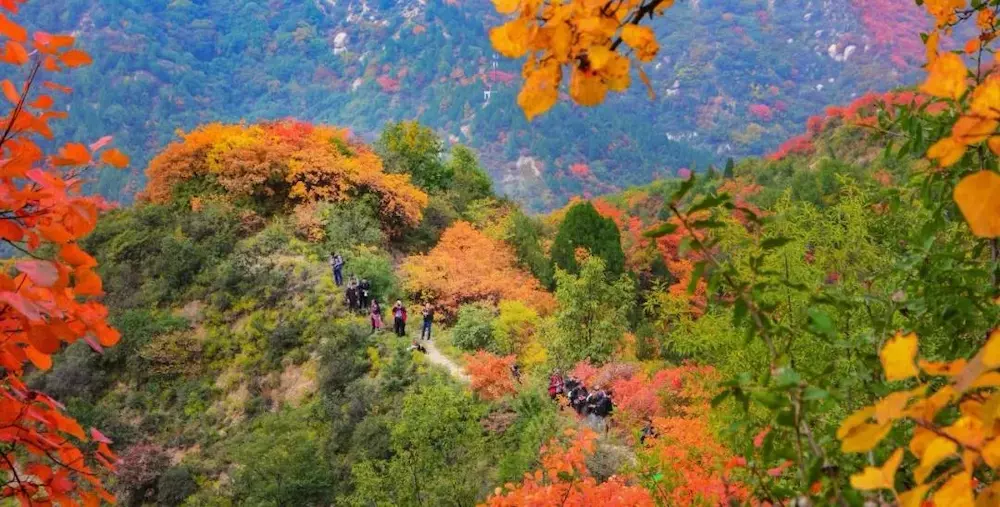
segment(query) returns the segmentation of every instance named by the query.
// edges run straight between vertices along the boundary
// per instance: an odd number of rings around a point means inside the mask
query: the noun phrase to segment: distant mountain
[[[294,117],[345,125],[367,138],[389,120],[415,118],[437,129],[444,138],[476,147],[502,190],[536,210],[552,209],[574,195],[608,192],[685,168],[723,162],[725,158],[765,153],[803,128],[807,117],[870,90],[883,90],[913,83],[920,57],[921,43],[891,34],[915,32],[898,26],[924,23],[912,4],[890,0],[728,0],[680,2],[654,24],[664,49],[648,69],[657,93],[651,102],[642,89],[610,100],[611,107],[583,108],[564,103],[529,125],[515,103],[521,63],[495,56],[489,45],[486,29],[502,20],[484,0],[248,0],[68,0],[28,4],[27,18],[43,29],[77,31],[96,64],[68,79],[78,91],[71,103],[73,121],[62,126],[64,135],[86,141],[111,132],[130,153],[136,166],[131,174],[102,173],[96,189],[109,197],[128,201],[141,182],[141,170],[154,152],[173,139],[175,131],[207,122]]]

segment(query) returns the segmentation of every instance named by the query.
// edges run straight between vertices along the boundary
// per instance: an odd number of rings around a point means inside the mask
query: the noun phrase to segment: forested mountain
[[[486,28],[501,21],[487,1],[350,0],[252,1],[199,0],[70,0],[27,4],[25,17],[36,28],[75,32],[92,52],[96,63],[67,80],[77,91],[70,105],[74,114],[61,130],[73,139],[94,132],[112,132],[136,161],[132,173],[103,173],[97,188],[111,198],[126,201],[141,187],[141,171],[152,155],[173,139],[175,131],[211,121],[238,121],[292,117],[347,126],[364,137],[373,137],[388,120],[416,119],[434,128],[447,140],[477,147],[499,190],[539,210],[561,206],[570,196],[604,193],[683,169],[723,163],[726,158],[765,153],[801,129],[807,118],[866,90],[882,90],[911,83],[923,50],[912,26],[923,27],[924,17],[908,2],[845,0],[737,0],[677,2],[657,28],[663,48],[647,68],[657,96],[651,102],[640,88],[613,100],[610,108],[584,108],[564,104],[530,124],[513,104],[520,78],[520,63],[496,56],[487,39]]]

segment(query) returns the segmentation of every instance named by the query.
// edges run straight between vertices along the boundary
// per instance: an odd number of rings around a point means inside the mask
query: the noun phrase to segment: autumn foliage
[[[81,196],[84,170],[101,165],[126,166],[129,159],[116,149],[104,149],[112,140],[106,136],[89,145],[69,143],[50,155],[42,147],[54,138],[48,121],[67,117],[65,112],[55,110],[56,97],[72,90],[51,81],[45,81],[41,75],[89,65],[91,57],[74,46],[74,37],[27,30],[7,16],[17,14],[22,0],[0,1],[0,34],[5,39],[1,60],[11,76],[24,76],[18,85],[6,78],[0,84],[9,104],[0,141],[0,200],[3,211],[0,223],[0,238],[8,247],[23,254],[21,259],[7,261],[0,275],[0,365],[4,370],[0,389],[0,442],[5,443],[0,468],[6,474],[0,497],[15,498],[23,505],[94,505],[115,500],[102,486],[101,471],[112,471],[117,458],[108,446],[112,442],[95,429],[86,430],[64,413],[64,406],[46,394],[29,389],[21,378],[28,364],[43,371],[52,367],[53,356],[63,345],[84,339],[96,352],[119,341],[119,334],[106,323],[107,309],[94,298],[102,294],[102,282],[94,270],[98,262],[79,247],[77,241],[93,230],[100,210],[108,206],[99,198]],[[97,453],[86,453],[78,447],[91,441]]]
[[[250,125],[213,123],[183,134],[180,141],[171,144],[152,160],[147,170],[148,184],[141,197],[153,202],[164,202],[172,198],[177,184],[201,178],[218,185],[227,198],[251,197],[277,201],[290,207],[307,205],[319,201],[341,201],[367,193],[377,195],[383,222],[393,232],[419,223],[428,199],[426,194],[411,183],[409,175],[384,173],[381,159],[366,145],[352,139],[347,129],[288,120]]]
[[[471,378],[470,388],[482,398],[488,400],[496,400],[516,391],[511,369],[518,359],[515,355],[499,356],[481,350],[473,354],[466,354],[464,359],[466,364],[465,369]]]
[[[604,482],[598,482],[587,469],[586,460],[596,449],[597,434],[589,430],[578,431],[570,429],[563,434],[569,442],[564,443],[556,438],[542,449],[541,468],[525,475],[523,482],[517,485],[508,484],[498,489],[484,504],[489,507],[518,507],[530,505],[541,506],[557,505],[582,507],[589,506],[622,507],[639,507],[656,505],[647,490],[639,486],[630,484],[622,477],[612,477]]]
[[[459,221],[445,230],[436,246],[425,255],[418,255],[407,258],[402,266],[405,287],[410,293],[435,302],[448,315],[453,316],[461,304],[482,301],[487,301],[495,304],[504,299],[518,300],[544,314],[554,306],[553,296],[541,289],[539,282],[529,274],[517,267],[515,255],[505,243],[491,238],[473,228],[468,222]]]

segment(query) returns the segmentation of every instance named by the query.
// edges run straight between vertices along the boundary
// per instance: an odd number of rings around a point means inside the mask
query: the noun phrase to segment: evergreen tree
[[[728,158],[725,167],[723,175],[725,179],[734,179],[734,172],[735,164],[733,158]]]
[[[577,249],[582,248],[589,251],[591,255],[599,257],[604,261],[608,274],[619,275],[624,272],[625,257],[621,246],[620,233],[613,220],[601,216],[590,202],[582,202],[571,207],[560,226],[551,250],[551,258],[556,266],[574,274],[580,272],[576,256]]]

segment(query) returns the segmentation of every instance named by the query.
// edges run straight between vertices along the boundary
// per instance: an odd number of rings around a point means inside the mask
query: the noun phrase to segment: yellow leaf
[[[899,494],[899,507],[920,507],[923,500],[930,488],[930,485],[920,485],[906,492]]]
[[[850,482],[853,488],[866,491],[884,489],[894,489],[895,479],[895,474],[902,459],[903,455],[903,449],[897,449],[889,459],[883,464],[881,468],[873,467],[866,467],[862,473],[851,475]]]
[[[876,411],[875,416],[877,422],[881,423],[892,422],[893,420],[901,418],[904,414],[904,409],[907,405],[914,397],[921,396],[926,390],[926,384],[912,390],[895,392],[888,395],[876,403],[875,408]]]
[[[650,61],[655,57],[659,47],[652,29],[646,26],[642,26],[633,24],[626,24],[621,33],[622,40],[635,51],[635,55],[641,61],[645,62]]]
[[[944,53],[927,66],[929,74],[927,80],[920,86],[920,90],[932,96],[956,100],[962,96],[967,88],[967,69],[961,57],[953,53]]]
[[[603,45],[596,45],[589,48],[587,52],[588,59],[591,69],[601,71],[611,60],[615,53],[605,46]]]
[[[962,416],[955,423],[948,427],[944,428],[945,433],[964,446],[976,448],[981,446],[985,436],[983,430],[982,422],[977,418],[966,416]]]
[[[928,37],[926,44],[926,58],[929,65],[934,62],[938,56],[938,52],[939,32],[935,29]]]
[[[975,502],[975,507],[994,507],[1000,504],[1000,482],[993,482],[992,484],[980,493]]]
[[[630,85],[630,76],[629,72],[630,66],[630,60],[627,58],[617,53],[613,53],[612,57],[609,63],[601,70],[601,74],[607,84],[609,89],[615,91],[626,91]]]
[[[985,140],[991,135],[995,133],[997,127],[1000,123],[997,120],[977,115],[963,116],[959,118],[952,128],[952,136],[956,141],[965,145],[976,144]]]
[[[646,87],[648,96],[649,96],[650,100],[655,100],[656,95],[651,83],[651,80],[642,67],[639,67],[638,71],[641,79],[643,83]]]
[[[967,362],[964,358],[949,362],[933,362],[920,359],[918,363],[920,367],[925,373],[936,376],[946,376],[950,377],[957,374],[966,366]]]
[[[569,89],[570,95],[574,101],[582,105],[589,106],[594,106],[600,104],[605,98],[608,88],[606,84],[600,76],[595,72],[582,70],[578,68],[574,68],[570,81]]]
[[[956,186],[954,192],[954,198],[973,233],[977,236],[987,238],[995,238],[1000,236],[1000,174],[988,170],[984,170],[965,176]],[[1000,339],[995,340],[991,338],[991,342],[997,342],[992,347],[993,353],[986,351],[987,357],[983,357],[988,368],[1000,364]],[[988,343],[984,351],[989,349],[991,345]]]
[[[932,498],[935,505],[954,507],[973,507],[972,482],[972,478],[969,473],[963,472],[953,476],[935,492]]]
[[[920,400],[907,409],[906,414],[910,417],[923,420],[933,420],[939,411],[950,403],[957,393],[951,385],[946,385],[929,397],[924,399]]]
[[[875,415],[875,406],[869,406],[858,410],[843,420],[840,427],[838,429],[836,435],[838,439],[842,439],[846,437],[861,425],[867,423],[868,420]]]
[[[969,389],[977,389],[991,387],[1000,387],[1000,373],[994,371],[982,374],[974,380]]]
[[[957,445],[949,439],[942,437],[936,437],[927,447],[921,457],[920,465],[915,469],[914,474],[918,483],[923,484],[926,479],[938,464],[945,459],[957,454]]]
[[[531,21],[523,18],[518,18],[500,26],[491,29],[489,34],[491,43],[496,50],[503,55],[512,58],[519,58],[523,56],[527,53],[531,39]]]
[[[886,423],[866,423],[859,426],[842,439],[841,448],[842,452],[852,452],[857,453],[870,451],[889,433],[892,427],[892,422]]]
[[[995,438],[985,445],[982,450],[982,456],[987,465],[995,469],[1000,467],[1000,439]]]
[[[995,119],[1000,119],[1000,79],[994,77],[989,79],[977,87],[971,96],[973,97],[969,110],[970,114],[986,118]]]
[[[509,14],[514,12],[520,5],[520,0],[493,0],[493,3],[498,13],[505,14]]]
[[[917,426],[914,430],[914,436],[912,437],[908,447],[913,454],[919,458],[921,458],[931,442],[932,442],[939,437],[932,431],[923,427]]]
[[[517,99],[519,105],[529,121],[550,109],[556,102],[558,98],[558,85],[561,74],[560,66],[556,65],[533,70],[527,76]]]
[[[989,139],[987,143],[990,150],[995,154],[1000,154],[1000,136],[994,136]]]
[[[571,47],[573,36],[571,29],[566,23],[559,23],[552,27],[547,29],[552,53],[560,63],[565,63],[569,61]]]
[[[942,167],[947,167],[953,165],[961,159],[967,149],[965,145],[951,137],[947,137],[938,141],[928,149],[927,157],[931,159],[936,159]]]
[[[880,357],[887,380],[892,381],[904,380],[915,376],[919,373],[914,363],[918,345],[918,340],[916,335],[912,333],[905,335],[898,333],[887,342],[880,352]]]

